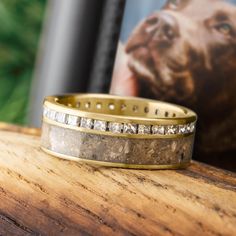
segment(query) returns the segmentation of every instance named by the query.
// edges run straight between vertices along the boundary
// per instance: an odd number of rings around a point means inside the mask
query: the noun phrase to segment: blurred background
[[[0,17],[1,21],[0,34],[0,121],[13,123],[23,125],[40,127],[41,121],[41,115],[43,98],[48,95],[73,92],[108,92],[121,25],[125,1],[121,0],[26,0],[20,1],[14,0],[0,0]]]
[[[2,121],[20,124],[27,124],[27,112],[29,101],[29,96],[32,77],[34,65],[40,34],[45,13],[46,4],[46,0],[24,0],[20,1],[16,0],[0,0],[0,20],[1,24],[0,31],[0,120]]]

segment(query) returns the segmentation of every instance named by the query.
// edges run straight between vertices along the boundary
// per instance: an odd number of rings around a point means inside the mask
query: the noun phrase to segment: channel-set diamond
[[[123,124],[122,123],[110,122],[109,121],[108,127],[110,132],[115,133],[122,133],[123,128]]]
[[[80,126],[81,127],[89,129],[92,129],[93,125],[93,119],[87,118],[82,117],[81,119]]]
[[[159,125],[156,125],[152,126],[152,132],[153,134],[164,135],[165,133],[165,126]]]
[[[66,114],[61,112],[57,112],[56,115],[56,121],[60,123],[66,123]]]
[[[124,133],[131,134],[136,134],[137,132],[137,124],[136,124],[126,123],[128,124],[124,124]]]
[[[149,125],[144,125],[140,124],[138,127],[138,133],[141,134],[150,134],[151,132],[151,126]]]
[[[190,123],[186,124],[174,125],[152,125],[154,126],[142,124],[125,123],[111,122],[99,120],[94,120],[90,118],[81,117],[74,115],[68,114],[61,112],[57,112],[54,110],[44,106],[43,112],[43,116],[58,123],[62,124],[66,124],[70,126],[80,127],[88,129],[92,129],[101,131],[105,132],[108,131],[114,133],[136,134],[149,135],[163,135],[190,134],[194,133],[196,126],[195,122]]]
[[[174,125],[170,125],[166,126],[166,134],[169,135],[177,134],[178,130],[178,127]]]
[[[183,134],[187,133],[187,125],[183,124],[185,125],[179,125],[178,129],[178,133],[181,134]]]
[[[56,111],[52,110],[49,110],[48,114],[48,118],[52,120],[55,120],[56,118]]]
[[[187,130],[191,133],[194,132],[195,128],[195,123],[191,123],[186,126],[188,126]]]
[[[94,130],[105,131],[106,131],[107,126],[107,122],[105,121],[98,120],[94,120]]]
[[[43,115],[44,117],[48,117],[48,115],[49,109],[46,107],[44,107],[43,110]]]
[[[67,118],[67,124],[73,126],[79,126],[80,120],[80,118],[74,115],[70,115],[70,113]]]

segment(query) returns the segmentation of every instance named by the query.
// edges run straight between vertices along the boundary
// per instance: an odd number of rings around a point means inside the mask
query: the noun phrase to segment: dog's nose
[[[178,25],[176,19],[172,16],[168,14],[164,13],[162,13],[154,15],[147,19],[148,26],[147,31],[147,32],[153,34],[152,39],[156,42],[162,45],[164,44],[168,45],[172,44],[177,37],[178,37],[179,33]]]

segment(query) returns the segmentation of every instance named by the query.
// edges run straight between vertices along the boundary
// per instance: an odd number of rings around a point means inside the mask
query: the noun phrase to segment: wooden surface
[[[236,235],[236,176],[232,173],[216,169],[202,164],[196,163],[186,170],[172,171],[149,171],[102,168],[57,159],[42,152],[39,147],[39,137],[11,132],[0,131],[0,235],[65,235],[69,236],[76,235],[187,235],[195,236],[201,235]]]

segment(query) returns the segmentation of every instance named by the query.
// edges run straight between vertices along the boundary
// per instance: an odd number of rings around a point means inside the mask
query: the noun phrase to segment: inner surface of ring
[[[114,98],[113,96],[109,96],[101,98],[97,97],[82,95],[77,96],[66,96],[58,97],[56,102],[62,105],[64,105],[84,111],[104,114],[115,115],[140,117],[151,118],[183,118],[190,115],[193,115],[191,111],[184,108],[167,103],[145,99],[133,98],[128,98],[123,99],[118,97]]]

